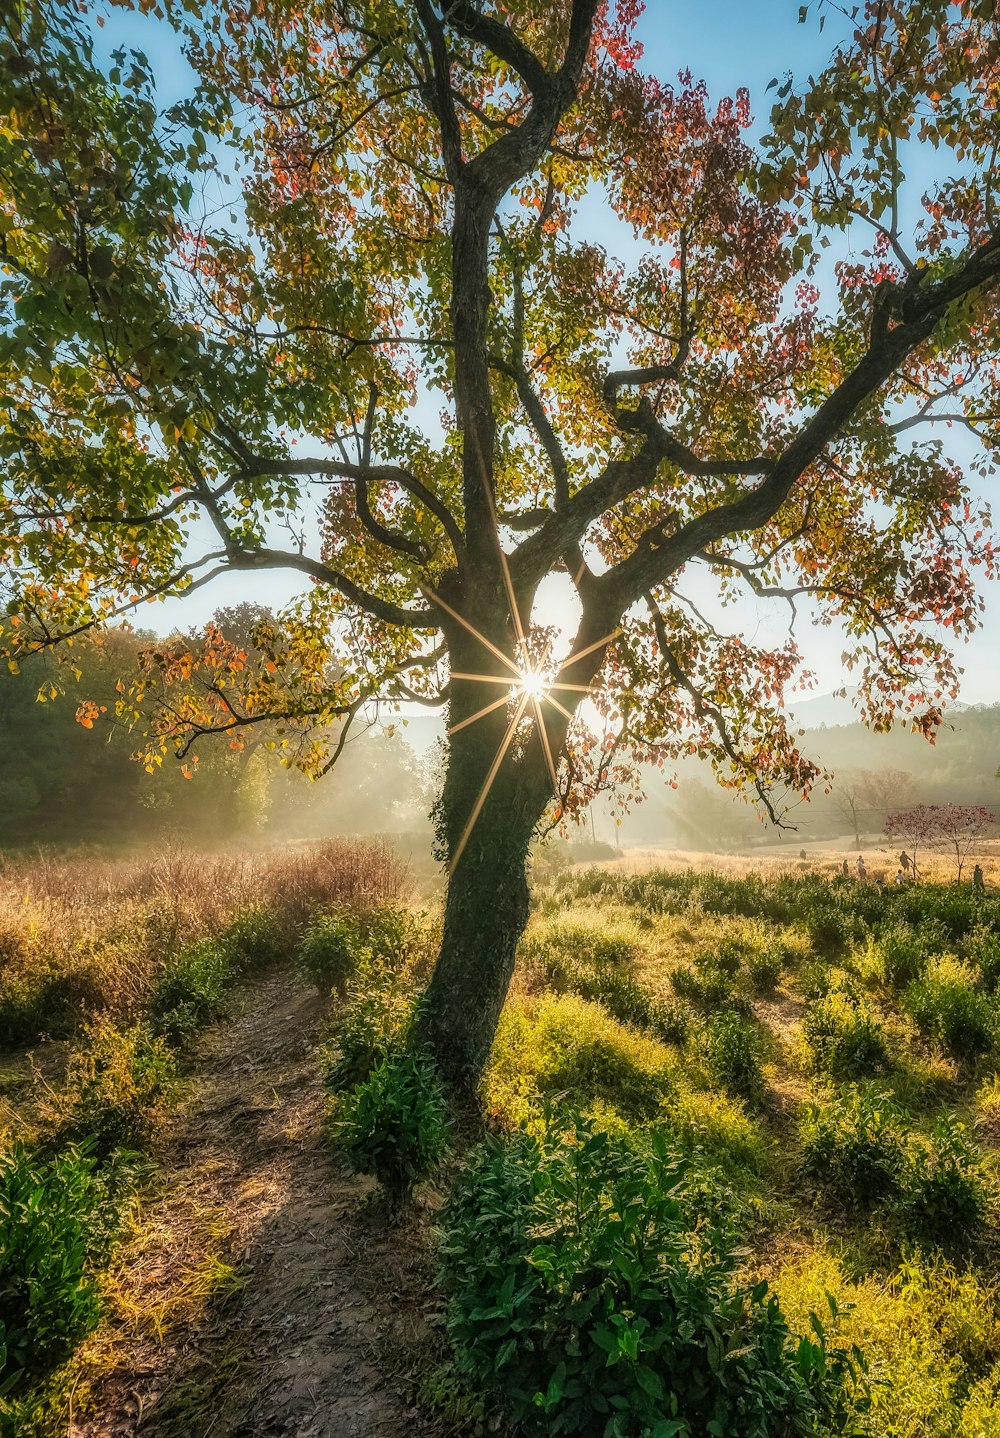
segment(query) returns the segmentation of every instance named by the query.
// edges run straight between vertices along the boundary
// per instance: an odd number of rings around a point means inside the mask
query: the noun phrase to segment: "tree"
[[[892,808],[911,801],[914,791],[913,777],[905,771],[895,769],[877,770],[864,769],[847,772],[833,784],[832,793],[838,808],[853,829],[856,846],[861,847],[860,827],[864,816],[878,813],[883,824]]]
[[[3,635],[13,664],[43,647],[69,644],[143,598],[196,591],[220,573],[292,569],[311,581],[308,596],[246,649],[220,640],[202,655],[164,645],[120,700],[125,718],[150,722],[150,752],[191,758],[203,737],[276,722],[293,761],[318,773],[335,760],[354,715],[404,701],[448,703],[451,747],[436,817],[449,880],[442,949],[422,1008],[424,1033],[452,1078],[471,1080],[485,1063],[528,911],[525,857],[543,814],[580,810],[625,753],[662,763],[698,751],[777,816],[781,791],[807,792],[819,776],[784,723],[781,696],[798,663],[794,645],[759,649],[692,601],[688,580],[703,571],[725,604],[745,592],[792,606],[806,595],[847,630],[865,719],[885,729],[900,705],[929,733],[957,679],[937,624],[964,636],[979,622],[972,570],[994,564],[985,515],[933,427],[953,423],[989,442],[996,438],[999,247],[994,191],[996,17],[987,1],[865,4],[826,70],[800,88],[784,81],[762,150],[748,146],[749,94],[711,105],[703,84],[644,74],[634,32],[639,0],[444,0],[160,0],[199,77],[193,99],[158,112],[146,57],[119,52],[108,70],[97,64],[82,10],[70,0],[24,0],[4,11],[0,144],[4,394],[0,523],[11,598]],[[636,241],[642,254],[627,265],[593,240],[594,202]],[[568,639],[545,611],[541,585],[557,574],[577,617]],[[906,188],[902,153],[917,143],[939,170]],[[150,707],[162,677],[191,684],[185,703]],[[832,266],[814,256],[845,231],[851,256]]]
[[[995,822],[995,816],[983,806],[954,804],[940,805],[923,804],[888,816],[886,823],[886,832],[890,837],[899,836],[903,838],[910,853],[915,878],[918,872],[916,858],[919,847],[943,848],[953,851],[956,861],[956,878],[960,883],[964,865],[974,845]]]

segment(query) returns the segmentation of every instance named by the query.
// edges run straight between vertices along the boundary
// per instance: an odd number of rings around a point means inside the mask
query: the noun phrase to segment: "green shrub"
[[[737,993],[735,976],[716,963],[714,952],[704,951],[695,957],[693,965],[680,964],[670,973],[670,981],[678,996],[687,1000],[705,1012],[729,1008],[746,1011],[747,1006],[744,999]]]
[[[705,1065],[712,1080],[727,1092],[752,1102],[759,1102],[764,1092],[764,1079],[761,1065],[762,1043],[761,1035],[756,1025],[733,1013],[725,1013],[707,1020],[702,1036],[701,1046]]]
[[[936,1120],[930,1152],[921,1149],[912,1160],[896,1210],[904,1231],[909,1235],[949,1251],[959,1250],[981,1238],[986,1218],[986,1201],[981,1160],[964,1127],[952,1114],[944,1113]]]
[[[740,1099],[713,1092],[694,1089],[681,1089],[666,1105],[665,1122],[687,1150],[701,1150],[710,1157],[756,1172],[762,1171],[767,1149],[767,1144],[759,1123],[750,1117]]]
[[[815,903],[806,908],[801,920],[813,946],[818,954],[828,957],[834,957],[842,951],[850,936],[851,928],[850,921],[840,910],[832,907],[825,903]]]
[[[399,970],[411,959],[422,938],[420,926],[414,914],[405,908],[385,905],[359,917],[359,934],[366,948],[381,966]]]
[[[625,968],[603,962],[591,969],[570,961],[562,960],[548,966],[550,977],[556,980],[562,989],[568,989],[586,999],[596,1001],[616,1020],[647,1029],[666,1042],[681,1043],[686,1036],[690,1026],[690,1013],[681,1004],[659,1001],[649,994]]]
[[[100,988],[89,968],[81,966],[68,972],[59,972],[55,968],[22,972],[0,969],[0,1048],[7,1049],[32,1045],[43,1035],[50,1038],[65,1038],[72,1034],[85,1010],[100,1002]]]
[[[81,1149],[72,1148],[50,1160],[41,1159],[19,1142],[0,1154],[0,1388],[17,1383],[22,1372],[34,1377],[57,1365],[96,1324],[99,1316],[98,1297],[89,1266],[93,1248],[93,1219],[102,1194],[93,1174],[94,1160]]]
[[[808,1010],[803,1021],[802,1030],[810,1064],[814,1068],[836,1079],[855,1079],[875,1074],[889,1066],[889,1056],[882,1027],[865,1003],[842,990],[834,990],[814,1002]]]
[[[900,1192],[906,1161],[903,1133],[907,1115],[885,1094],[872,1095],[854,1090],[825,1104],[809,1104],[805,1106],[800,1133],[803,1145],[805,1170],[820,1192],[850,1210],[864,1210]]]
[[[799,981],[801,990],[806,1000],[813,1001],[826,997],[834,986],[834,976],[828,963],[821,960],[813,960],[802,967]]]
[[[220,941],[222,949],[234,968],[240,970],[262,968],[279,962],[287,954],[288,940],[279,915],[269,906],[255,906],[240,911],[225,931]]]
[[[223,1011],[223,994],[232,973],[225,955],[217,944],[206,942],[187,948],[165,965],[151,999],[151,1014],[156,1031],[175,1044],[183,1043],[202,1027],[220,1016]]]
[[[448,1148],[448,1122],[444,1090],[431,1059],[422,1054],[406,1053],[391,1056],[372,1071],[368,1078],[340,1100],[337,1129],[342,1150],[355,1171],[374,1174],[394,1210],[404,1206],[410,1199],[414,1184],[427,1175]]]
[[[100,1162],[117,1149],[140,1151],[146,1148],[162,1122],[164,1101],[176,1080],[176,1063],[164,1040],[140,1026],[121,1030],[106,1020],[88,1028],[83,1045],[70,1053],[63,1087],[52,1095],[44,1109],[51,1143],[61,1146],[89,1141],[90,1150]]]
[[[973,931],[969,936],[966,951],[981,972],[984,985],[990,993],[995,993],[1000,983],[1000,933],[981,927]]]
[[[628,1119],[651,1118],[674,1087],[675,1056],[665,1046],[644,1033],[618,1023],[598,1005],[571,994],[509,1005],[502,1015],[484,1083],[484,1099],[487,1112],[511,1125],[528,1116],[534,1096],[566,1094],[579,1109],[600,1100]]]
[[[834,1429],[845,1420],[851,1365],[842,1353],[830,1352],[817,1319],[812,1337],[795,1340],[765,1283],[749,1284],[736,1279],[739,1260],[725,1228],[700,1212],[686,1160],[659,1136],[645,1155],[580,1121],[571,1135],[521,1133],[505,1144],[487,1142],[474,1152],[444,1214],[440,1280],[448,1299],[447,1324],[458,1369],[500,1406],[513,1426],[524,1433],[626,1438],[710,1433],[755,1438],[777,1433],[810,1432],[826,1419]]]
[[[307,926],[299,951],[300,962],[306,973],[324,996],[335,990],[340,997],[346,996],[347,987],[359,964],[367,955],[361,936],[359,924],[355,917],[344,913],[317,915]]]
[[[923,977],[906,990],[905,1005],[921,1032],[937,1041],[953,1058],[971,1062],[990,1049],[994,1040],[995,1023],[992,1001],[975,990],[973,973],[952,956],[946,954],[934,964]]]
[[[878,941],[878,950],[883,981],[890,987],[898,991],[907,987],[923,974],[927,966],[929,954],[933,951],[930,946],[935,936],[909,926],[897,925],[885,931]]]
[[[775,944],[768,948],[756,951],[749,955],[745,964],[746,977],[752,988],[759,993],[768,993],[774,990],[777,985],[782,973],[784,958],[781,948]]]
[[[397,977],[376,976],[369,967],[362,965],[351,991],[351,999],[336,1029],[332,1042],[324,1051],[324,1082],[334,1092],[344,1091],[364,1082],[373,1070],[391,1058],[401,1054],[406,1047],[413,1010],[414,994],[411,988]]]

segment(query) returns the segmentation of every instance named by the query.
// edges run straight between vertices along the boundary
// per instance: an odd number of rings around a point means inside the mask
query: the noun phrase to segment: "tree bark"
[[[471,1092],[484,1070],[514,969],[517,946],[529,917],[529,892],[526,869],[532,836],[551,796],[551,786],[536,730],[532,727],[522,750],[519,740],[508,745],[498,766],[495,761],[504,748],[510,717],[505,707],[476,719],[475,712],[503,694],[503,686],[453,683],[452,725],[473,720],[452,734],[444,789],[436,813],[440,845],[451,864],[441,950],[420,1010],[417,1035],[430,1046],[446,1080],[458,1091]]]

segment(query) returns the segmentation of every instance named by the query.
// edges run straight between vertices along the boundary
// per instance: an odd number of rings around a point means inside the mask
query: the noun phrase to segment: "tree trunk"
[[[529,918],[529,892],[526,873],[529,834],[494,819],[479,828],[448,884],[442,948],[425,997],[421,1017],[421,1034],[431,1046],[443,1075],[455,1089],[467,1092],[474,1088],[485,1067],[514,969],[517,946]]]
[[[529,900],[526,866],[532,835],[552,792],[536,733],[531,733],[524,753],[514,743],[503,749],[509,719],[504,709],[476,720],[452,735],[445,785],[436,813],[441,848],[451,861],[441,950],[421,1008],[417,1033],[431,1046],[443,1075],[456,1090],[471,1092],[483,1072],[513,973],[517,946],[528,920]],[[478,706],[494,696],[483,685],[471,700]],[[452,721],[465,704],[452,702]]]

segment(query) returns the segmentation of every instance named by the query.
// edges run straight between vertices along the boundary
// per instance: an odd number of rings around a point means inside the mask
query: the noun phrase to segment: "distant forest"
[[[0,674],[0,848],[87,843],[111,845],[178,840],[208,845],[251,839],[309,838],[349,832],[398,832],[426,824],[431,777],[423,771],[398,724],[392,738],[376,728],[351,740],[337,769],[318,783],[282,766],[263,748],[269,734],[256,730],[244,749],[232,750],[224,740],[205,740],[199,748],[200,762],[194,779],[185,779],[179,762],[169,756],[152,777],[131,757],[139,739],[114,718],[117,680],[134,669],[140,650],[157,641],[148,633],[114,631],[98,649],[88,650],[79,684],[63,665],[44,653],[27,661],[20,674]],[[76,722],[77,705],[86,698],[107,709],[89,731]],[[253,621],[254,606],[219,613],[228,633]]]
[[[259,838],[262,842],[356,832],[407,835],[417,848],[429,848],[427,814],[435,796],[437,750],[418,756],[407,741],[405,724],[375,728],[351,740],[337,769],[317,783],[282,768],[265,749],[263,731],[237,752],[215,739],[201,743],[197,777],[188,781],[172,757],[151,777],[131,757],[137,738],[114,720],[115,683],[135,666],[138,652],[156,641],[150,633],[115,631],[88,654],[80,683],[50,656],[37,656],[18,675],[0,674],[0,848],[87,843],[111,845],[181,840],[208,845]],[[881,835],[887,810],[919,802],[981,804],[1000,813],[1000,705],[961,709],[948,717],[933,745],[903,728],[876,736],[859,724],[811,729],[803,740],[804,749],[836,776],[830,796],[818,791],[789,815],[795,834],[763,825],[752,806],[717,785],[705,764],[692,760],[681,766],[674,789],[655,771],[644,776],[647,798],[618,824],[602,802],[578,839],[726,851],[776,843]],[[230,635],[248,631],[260,610],[241,605],[216,617]],[[77,705],[85,698],[106,706],[107,712],[89,731],[76,722]],[[426,742],[428,720],[413,725]]]

